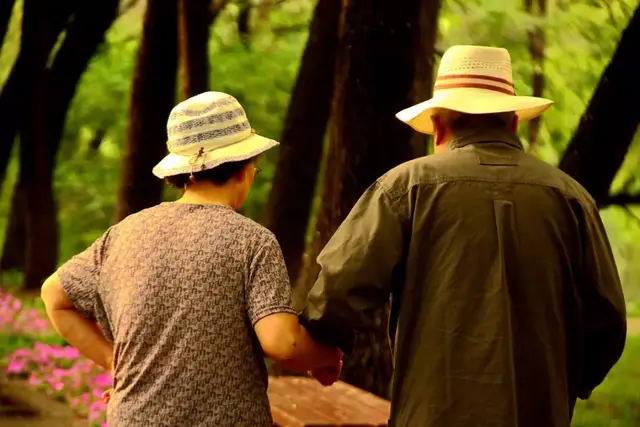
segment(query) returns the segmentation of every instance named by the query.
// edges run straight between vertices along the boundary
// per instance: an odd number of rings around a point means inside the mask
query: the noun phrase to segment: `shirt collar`
[[[523,146],[517,135],[507,129],[487,127],[475,127],[473,128],[459,131],[449,145],[450,149],[457,149],[471,144],[482,143],[503,143],[523,151]]]

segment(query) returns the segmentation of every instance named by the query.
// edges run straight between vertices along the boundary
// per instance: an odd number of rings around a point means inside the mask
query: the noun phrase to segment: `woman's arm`
[[[271,359],[289,369],[302,372],[309,371],[319,368],[334,368],[339,369],[342,353],[337,347],[330,347],[314,340],[299,322],[297,315],[286,312],[269,315],[257,321],[254,327],[256,334],[264,352]]]
[[[41,289],[41,296],[44,302],[47,314],[54,327],[62,337],[79,350],[82,354],[109,371],[113,371],[113,346],[107,341],[96,323],[89,320],[76,310],[63,288],[58,275],[55,273],[46,280]]]

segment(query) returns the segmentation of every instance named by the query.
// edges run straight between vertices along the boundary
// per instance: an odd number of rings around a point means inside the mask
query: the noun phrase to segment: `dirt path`
[[[79,419],[73,414],[68,406],[62,403],[54,401],[44,394],[35,390],[24,382],[0,379],[0,427],[86,427],[87,423]]]

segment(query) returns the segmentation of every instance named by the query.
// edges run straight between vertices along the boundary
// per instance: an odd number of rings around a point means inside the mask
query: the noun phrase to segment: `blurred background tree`
[[[280,150],[269,153],[243,213],[270,226],[281,243],[299,304],[317,273],[313,259],[365,187],[392,166],[430,151],[427,139],[395,121],[394,112],[428,96],[439,55],[453,44],[481,44],[507,47],[512,55],[516,93],[550,97],[556,104],[541,119],[521,126],[520,133],[529,151],[572,174],[592,193],[601,206],[632,314],[640,313],[640,138],[637,133],[640,110],[634,103],[640,96],[640,55],[640,14],[637,0],[529,0],[509,2],[498,0],[410,0],[372,3],[359,0],[103,0],[97,1],[5,0],[0,3],[0,115],[3,127],[0,137],[0,229],[2,248],[0,284],[4,287],[35,289],[55,267],[86,247],[114,222],[137,210],[177,196],[177,191],[164,188],[150,170],[165,151],[167,115],[175,102],[207,89],[231,93],[244,105],[253,126],[263,134],[283,141]],[[391,367],[384,337],[385,313],[381,312],[370,333],[362,335],[358,352],[347,363],[344,376],[348,381],[385,396]]]

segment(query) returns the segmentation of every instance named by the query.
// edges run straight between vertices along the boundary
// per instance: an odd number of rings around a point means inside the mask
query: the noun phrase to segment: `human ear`
[[[511,130],[514,134],[515,132],[516,134],[519,121],[517,114],[514,114],[513,117],[512,121],[510,125],[510,132]]]
[[[244,183],[250,176],[250,172],[251,166],[252,165],[248,164],[237,172],[234,176],[233,179],[234,180],[238,183]]]
[[[443,124],[441,118],[434,114],[431,118],[434,128],[434,135],[433,137],[434,147],[438,146],[442,144],[445,132]]]

